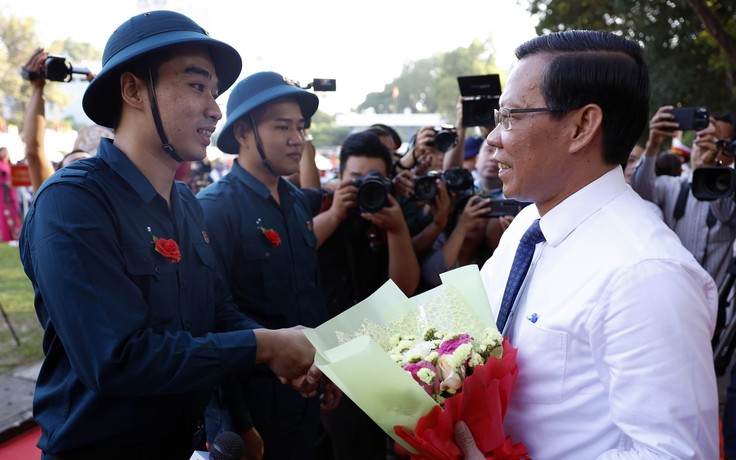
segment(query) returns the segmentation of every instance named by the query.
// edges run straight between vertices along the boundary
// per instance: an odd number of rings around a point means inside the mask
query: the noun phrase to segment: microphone
[[[244,449],[243,441],[239,435],[230,431],[225,431],[216,436],[210,449],[210,460],[240,460]]]
[[[189,460],[240,460],[244,450],[244,445],[240,436],[234,432],[226,431],[217,435],[209,449],[209,452],[195,451],[192,455]]]

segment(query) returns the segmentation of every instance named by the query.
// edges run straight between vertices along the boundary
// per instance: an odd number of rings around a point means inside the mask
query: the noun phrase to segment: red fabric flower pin
[[[271,245],[272,247],[276,247],[281,244],[281,240],[279,234],[275,230],[271,229],[267,229],[262,226],[258,226],[258,228],[264,235]]]
[[[167,239],[159,238],[153,235],[152,235],[155,251],[159,253],[170,263],[179,263],[181,259],[180,249],[176,241],[172,239]]]

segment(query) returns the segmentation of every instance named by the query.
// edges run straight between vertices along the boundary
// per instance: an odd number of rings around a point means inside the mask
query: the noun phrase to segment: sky
[[[81,42],[89,42],[102,51],[112,31],[131,16],[154,9],[172,9],[187,15],[209,32],[212,37],[230,44],[239,51],[243,59],[241,78],[262,70],[275,71],[304,85],[316,78],[333,78],[337,80],[337,92],[319,93],[321,110],[329,114],[346,113],[362,102],[368,93],[382,91],[385,85],[400,75],[404,64],[469,45],[475,39],[484,40],[492,36],[496,50],[496,61],[501,70],[510,69],[515,61],[513,50],[520,43],[535,36],[534,27],[536,20],[515,0],[375,0],[356,2],[352,0],[322,0],[309,3],[290,0],[107,0],[0,0],[0,6],[5,15],[33,18],[42,46],[70,36]],[[99,65],[88,65],[93,72],[99,70]],[[227,92],[219,100],[224,108]]]

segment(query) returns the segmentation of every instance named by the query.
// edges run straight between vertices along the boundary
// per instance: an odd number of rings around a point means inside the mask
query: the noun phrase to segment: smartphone
[[[491,200],[487,207],[489,208],[488,213],[484,214],[483,217],[492,218],[490,217],[512,216],[516,216],[521,208],[520,202],[512,199],[503,199],[499,200]]]
[[[706,128],[709,124],[709,112],[707,107],[701,106],[696,107],[688,107],[668,110],[667,112],[675,115],[675,120],[672,120],[679,124],[679,130],[686,131],[690,130],[699,131]],[[668,128],[664,130],[673,131],[678,128]]]

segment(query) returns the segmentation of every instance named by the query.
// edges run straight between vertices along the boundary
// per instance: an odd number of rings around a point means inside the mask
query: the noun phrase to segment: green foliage
[[[313,142],[315,146],[325,146],[340,145],[350,132],[350,128],[346,127],[338,127],[335,123],[335,117],[327,114],[318,110],[311,120],[311,125],[309,131],[315,137]]]
[[[23,271],[19,256],[19,248],[0,242],[0,302],[15,332],[19,336],[20,345],[17,345],[10,329],[4,318],[0,319],[0,372],[5,372],[19,366],[33,363],[43,358],[41,344],[43,331],[35,314],[33,306],[33,292],[31,284]]]
[[[688,0],[669,0],[661,2],[642,0],[530,0],[529,11],[541,18],[536,31],[541,34],[572,29],[597,29],[611,31],[643,43],[652,84],[651,105],[652,114],[659,107],[667,104],[687,106],[705,104],[714,112],[736,112],[736,90],[734,86],[736,68],[706,29]],[[706,3],[727,35],[736,39],[736,3],[730,0],[714,0]]]
[[[383,91],[368,94],[364,102],[357,107],[358,111],[372,110],[376,113],[441,113],[445,119],[454,120],[458,99],[460,95],[457,80],[458,76],[489,74],[498,72],[495,62],[493,45],[490,39],[485,42],[475,40],[467,47],[448,52],[437,54],[427,58],[405,64],[401,74],[391,82],[385,85]],[[398,98],[393,98],[394,88],[398,88]]]
[[[35,23],[33,19],[21,19],[13,17],[7,17],[0,11],[0,37],[3,41],[0,45],[0,99],[3,105],[5,113],[10,115],[8,121],[19,126],[23,118],[23,112],[30,93],[30,86],[20,77],[20,68],[31,55],[38,41],[37,35],[33,29]]]
[[[20,69],[32,55],[35,49],[40,46],[44,48],[50,54],[67,57],[76,66],[81,60],[99,60],[102,54],[90,44],[78,42],[72,38],[55,41],[50,44],[41,44],[35,29],[35,20],[31,18],[19,18],[12,16],[7,16],[0,11],[0,99],[3,105],[5,113],[9,114],[8,121],[20,127],[21,131],[24,113],[30,94],[30,84],[21,78]],[[44,92],[47,102],[51,106],[57,105],[62,108],[70,102],[69,96],[62,88],[63,82],[47,82]]]

